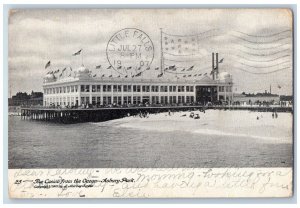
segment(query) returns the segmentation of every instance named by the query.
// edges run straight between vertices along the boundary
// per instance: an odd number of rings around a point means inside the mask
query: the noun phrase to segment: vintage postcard
[[[8,147],[9,159],[9,194],[11,198],[167,198],[234,197],[291,197],[293,193],[293,30],[293,14],[291,9],[276,9],[16,9],[10,10],[8,27],[9,51],[9,117]]]

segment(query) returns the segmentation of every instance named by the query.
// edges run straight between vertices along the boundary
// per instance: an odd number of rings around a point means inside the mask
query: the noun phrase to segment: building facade
[[[225,72],[220,73],[217,79],[213,79],[206,75],[197,80],[170,80],[163,78],[150,79],[134,78],[102,78],[92,77],[90,71],[83,66],[75,70],[75,76],[61,79],[58,80],[52,73],[45,76],[43,85],[44,95],[44,106],[68,106],[97,105],[113,105],[146,104],[187,104],[196,103],[205,105],[210,102],[223,101],[227,101],[231,102],[233,100],[232,85],[232,76]]]

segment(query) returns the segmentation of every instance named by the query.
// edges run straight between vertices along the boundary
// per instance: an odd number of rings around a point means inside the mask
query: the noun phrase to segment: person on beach
[[[198,114],[197,113],[194,117],[194,119],[200,119],[200,115]]]
[[[190,118],[194,118],[194,113],[192,111],[190,114]]]
[[[274,111],[272,114],[272,118],[274,119]]]

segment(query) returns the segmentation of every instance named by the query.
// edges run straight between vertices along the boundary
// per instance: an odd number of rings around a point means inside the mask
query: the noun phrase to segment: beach
[[[133,116],[101,123],[98,125],[110,125],[128,128],[151,131],[171,132],[178,131],[189,133],[204,135],[229,136],[236,137],[246,137],[249,139],[256,139],[261,141],[259,142],[282,143],[292,144],[292,114],[288,113],[278,113],[278,118],[272,118],[272,112],[239,111],[209,110],[204,113],[199,111],[182,112],[151,114],[149,114],[147,118],[142,118],[138,116],[133,117]],[[200,115],[200,119],[189,118],[191,113]]]

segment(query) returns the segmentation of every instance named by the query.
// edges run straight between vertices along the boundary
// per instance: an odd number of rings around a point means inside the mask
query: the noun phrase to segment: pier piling
[[[130,115],[130,116],[135,115],[146,113],[155,113],[170,112],[182,111],[210,109],[225,110],[245,110],[263,112],[291,112],[293,111],[292,107],[269,107],[263,106],[259,107],[243,106],[164,106],[160,107],[119,107],[107,108],[73,109],[44,108],[21,108],[21,119],[27,120],[50,121],[50,122],[67,123],[98,122],[121,118]]]

